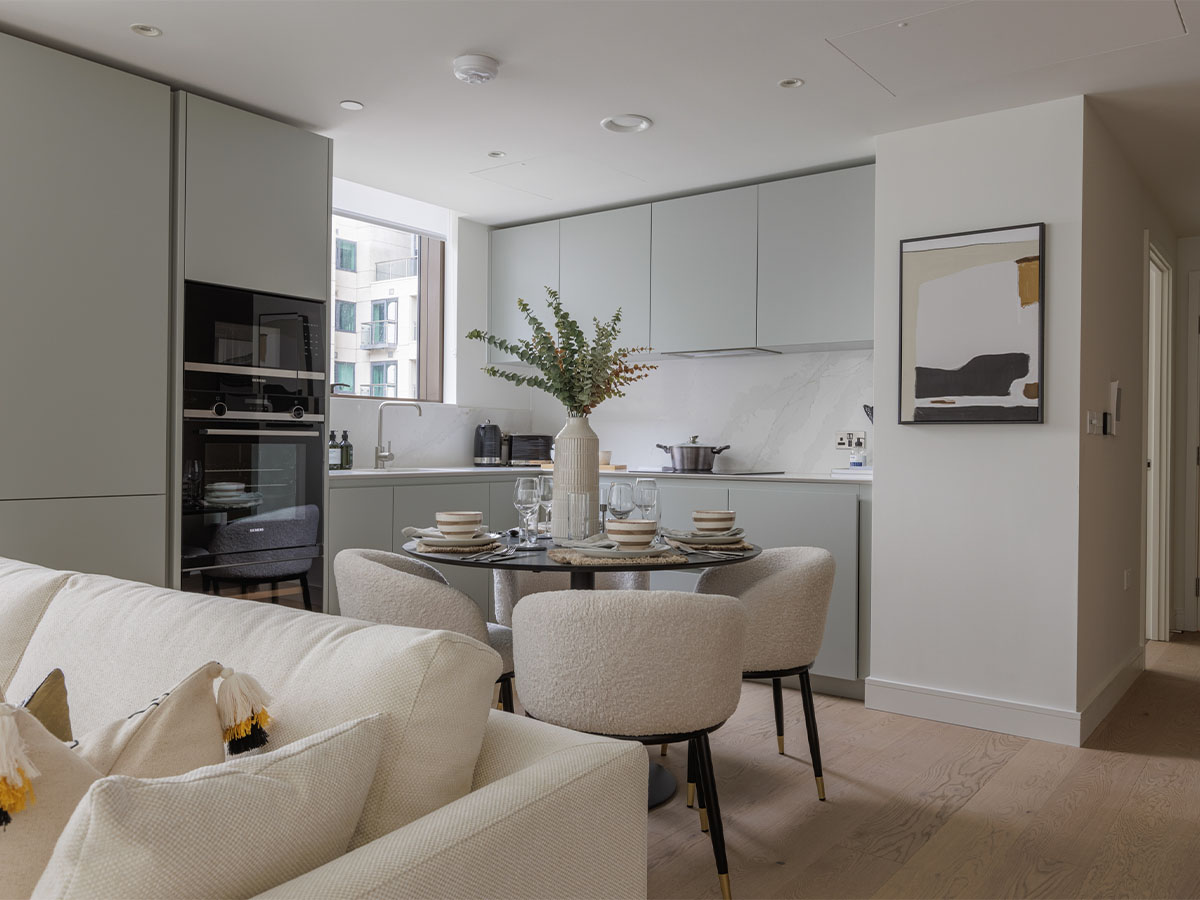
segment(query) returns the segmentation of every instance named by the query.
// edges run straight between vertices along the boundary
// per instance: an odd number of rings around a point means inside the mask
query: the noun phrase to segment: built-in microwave
[[[324,315],[326,306],[322,302],[225,286],[190,281],[185,284],[184,362],[231,369],[260,369],[320,374],[323,381],[325,369]]]

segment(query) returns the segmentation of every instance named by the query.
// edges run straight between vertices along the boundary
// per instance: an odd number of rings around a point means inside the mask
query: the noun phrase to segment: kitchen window
[[[356,367],[355,363],[341,362],[334,362],[334,393],[341,393],[354,394],[356,389],[355,380]]]
[[[356,332],[356,303],[339,300],[336,303],[336,321],[335,326],[337,331],[348,332]]]
[[[336,242],[335,257],[335,266],[337,270],[355,272],[356,268],[357,247],[356,242],[339,238]]]
[[[383,397],[440,402],[442,398],[442,362],[444,278],[444,241],[405,228],[359,219],[343,212],[333,215],[335,245],[331,293],[335,301],[331,379],[354,386],[338,392],[367,397]]]

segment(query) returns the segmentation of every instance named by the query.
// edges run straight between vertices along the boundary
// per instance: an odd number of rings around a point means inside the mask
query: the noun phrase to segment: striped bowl
[[[636,550],[648,548],[656,536],[658,528],[658,522],[653,520],[637,519],[627,519],[623,520],[611,519],[607,522],[607,535],[616,542],[622,550]]]
[[[701,533],[719,533],[728,531],[733,528],[736,518],[736,513],[732,511],[714,510],[697,510],[692,513],[692,519],[695,530]]]
[[[482,524],[483,518],[482,512],[472,511],[446,511],[435,513],[435,520],[438,530],[444,536],[448,538],[470,538],[477,532]]]

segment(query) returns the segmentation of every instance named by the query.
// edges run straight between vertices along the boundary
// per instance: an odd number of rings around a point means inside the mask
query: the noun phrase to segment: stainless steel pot
[[[689,442],[671,445],[655,444],[672,458],[672,467],[678,471],[712,471],[716,456],[725,450],[730,449],[730,445],[719,446],[698,443],[698,436],[693,436]]]

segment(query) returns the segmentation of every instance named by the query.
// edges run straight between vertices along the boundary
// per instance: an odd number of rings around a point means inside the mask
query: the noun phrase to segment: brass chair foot
[[[705,833],[709,832],[709,822],[707,812],[704,807],[699,807],[699,815],[701,826],[701,831]]]
[[[781,756],[785,753],[784,744],[784,735],[778,735],[777,737],[778,751]]]
[[[819,801],[825,801],[826,797],[823,776],[816,776],[815,779],[817,786]]]
[[[687,795],[686,804],[687,808],[694,808],[696,788],[696,784],[690,781],[687,785]]]
[[[723,900],[732,900],[729,878],[728,874],[721,873],[719,876]]]
[[[668,755],[668,744],[665,743],[661,745],[660,756],[664,756],[664,757]]]

